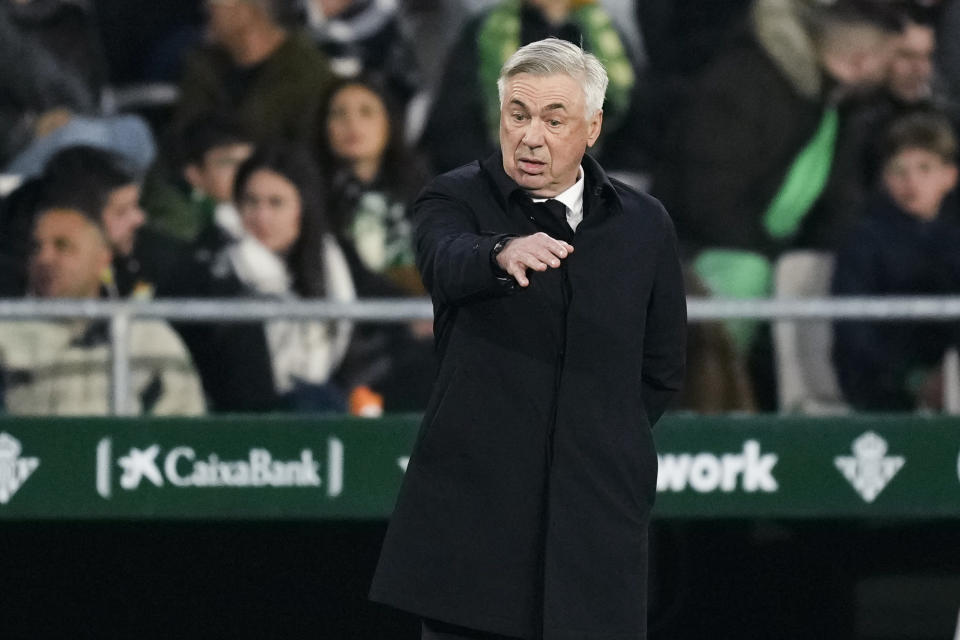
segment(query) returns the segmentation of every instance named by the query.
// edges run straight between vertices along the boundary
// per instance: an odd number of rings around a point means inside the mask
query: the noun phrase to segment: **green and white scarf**
[[[609,131],[623,118],[629,106],[630,98],[635,79],[634,71],[620,37],[613,25],[608,14],[600,7],[592,3],[583,4],[571,11],[568,20],[576,24],[583,35],[583,48],[596,56],[605,66],[609,79],[604,111],[604,122]],[[499,139],[500,108],[497,83],[502,66],[520,46],[522,0],[504,0],[494,7],[483,20],[478,34],[479,60],[479,82],[483,94],[485,115],[491,138],[494,143]]]

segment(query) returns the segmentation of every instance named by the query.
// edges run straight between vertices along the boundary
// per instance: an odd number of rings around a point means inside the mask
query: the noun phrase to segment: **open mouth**
[[[535,174],[542,173],[546,165],[545,162],[530,158],[520,158],[518,161],[518,166],[523,173]]]

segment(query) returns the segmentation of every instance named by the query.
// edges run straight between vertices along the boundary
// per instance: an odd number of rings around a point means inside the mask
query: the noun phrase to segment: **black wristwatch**
[[[503,250],[511,240],[513,240],[516,236],[505,236],[498,241],[493,247],[490,254],[491,261],[494,267],[501,269],[497,261],[497,257]]]

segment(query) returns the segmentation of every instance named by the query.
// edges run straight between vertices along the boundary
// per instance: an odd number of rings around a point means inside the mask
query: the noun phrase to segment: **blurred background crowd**
[[[495,83],[501,65],[518,46],[551,35],[580,44],[604,61],[610,77],[601,141],[593,152],[612,175],[663,200],[678,226],[690,295],[749,298],[806,295],[960,294],[960,211],[955,197],[960,79],[960,0],[164,0],[0,0],[0,298],[258,298],[271,305],[288,300],[426,296],[415,267],[410,205],[429,177],[496,152],[499,111]],[[272,320],[260,323],[136,322],[130,335],[131,384],[138,412],[162,414],[257,411],[364,412],[372,405],[393,412],[423,410],[434,373],[431,323],[394,324]],[[691,324],[688,384],[676,408],[706,412],[753,411],[940,410],[943,353],[958,342],[955,324],[842,322],[787,331],[757,321]],[[109,335],[103,321],[0,320],[0,362],[3,409],[12,414],[106,414],[109,410]]]

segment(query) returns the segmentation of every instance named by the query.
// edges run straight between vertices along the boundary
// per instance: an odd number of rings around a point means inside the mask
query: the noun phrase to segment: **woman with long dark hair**
[[[322,184],[317,167],[307,152],[289,146],[267,146],[260,148],[238,168],[234,184],[234,197],[243,229],[242,236],[210,259],[203,294],[215,297],[239,297],[262,296],[280,301],[301,298],[321,298],[344,301],[357,297],[348,266],[327,222]],[[214,403],[218,410],[345,410],[344,394],[329,380],[346,353],[352,331],[350,321],[315,321],[271,320],[261,325],[220,325],[190,341],[208,393],[220,400]]]
[[[369,297],[397,297],[426,295],[416,267],[409,207],[428,178],[424,163],[404,142],[402,117],[391,101],[390,94],[376,78],[368,76],[343,80],[333,88],[322,115],[324,137],[320,149],[329,184],[331,221],[348,261],[359,295]],[[423,410],[433,376],[432,325],[428,320],[405,325],[383,326],[365,325],[355,333],[349,356],[339,375],[345,386],[369,386],[382,395],[387,409],[397,411]]]
[[[391,95],[374,76],[343,80],[333,88],[322,115],[324,138],[320,145],[322,159],[329,181],[331,223],[346,252],[362,295],[375,295],[384,293],[369,283],[362,270],[381,276],[397,287],[397,295],[425,293],[415,269],[411,226],[408,216],[409,206],[429,177],[423,162],[403,141],[403,119],[391,100]]]
[[[261,147],[238,168],[234,184],[234,197],[245,232],[283,261],[290,278],[291,289],[303,297],[323,297],[325,292],[324,259],[324,241],[331,233],[324,209],[323,188],[318,171],[306,153],[298,149],[282,146]]]

